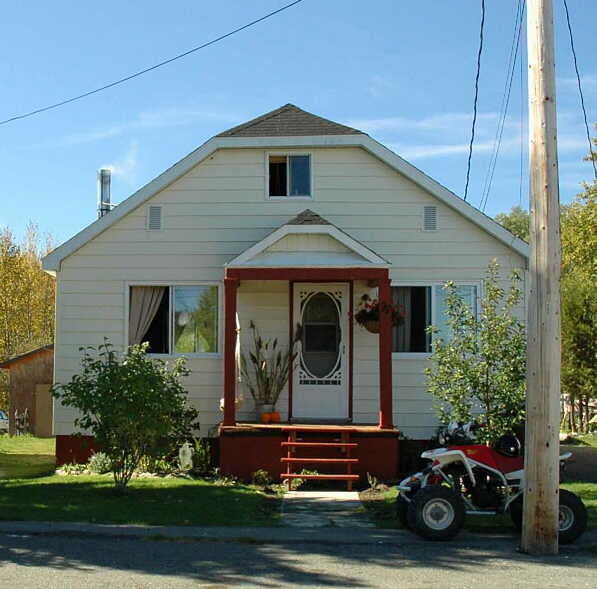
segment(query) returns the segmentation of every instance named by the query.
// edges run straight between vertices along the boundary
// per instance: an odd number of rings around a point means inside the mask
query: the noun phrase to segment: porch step
[[[291,426],[282,428],[288,436],[286,441],[280,443],[282,451],[286,450],[286,456],[281,458],[281,463],[286,465],[286,472],[281,474],[281,479],[286,481],[289,491],[291,487],[291,479],[342,481],[346,481],[348,491],[352,490],[352,483],[360,479],[359,475],[352,472],[352,466],[358,464],[359,460],[351,456],[351,451],[359,446],[356,442],[351,442],[351,434],[356,432],[353,428],[328,426],[318,427],[315,431],[310,427]],[[330,473],[304,474],[294,472],[294,466],[300,464],[327,465],[339,465],[344,472],[338,473]],[[322,435],[330,441],[304,441],[310,434]],[[311,449],[315,457],[295,455],[305,448]],[[338,457],[326,457],[326,450],[330,451]]]
[[[301,479],[324,480],[337,480],[356,481],[360,478],[358,474],[311,474],[289,473],[282,473],[281,476],[282,479],[295,479],[299,478]]]
[[[298,442],[283,442],[280,444],[284,447],[292,446],[305,447],[325,447],[348,448],[355,448],[359,445],[356,443],[326,442]]]
[[[280,462],[287,463],[331,463],[336,464],[349,463],[356,464],[359,460],[356,458],[312,458],[290,457],[282,457]]]

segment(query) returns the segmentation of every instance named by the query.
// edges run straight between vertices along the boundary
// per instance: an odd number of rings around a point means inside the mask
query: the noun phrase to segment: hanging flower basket
[[[378,334],[380,330],[380,322],[381,321],[372,319],[366,321],[360,324],[367,330],[367,331],[374,334]]]
[[[381,304],[377,299],[372,299],[368,294],[364,294],[361,299],[358,310],[354,316],[355,321],[361,326],[371,333],[379,333],[380,329],[380,313],[386,313],[391,314],[391,320],[394,327],[401,325],[404,321],[404,314],[401,308],[397,305],[382,302]]]

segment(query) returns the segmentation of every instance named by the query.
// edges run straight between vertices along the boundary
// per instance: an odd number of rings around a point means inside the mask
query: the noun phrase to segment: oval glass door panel
[[[341,330],[340,325],[340,315],[338,303],[329,293],[317,292],[304,301],[302,312],[302,341],[301,360],[302,368],[312,377],[319,379],[330,377],[338,366],[340,353]]]

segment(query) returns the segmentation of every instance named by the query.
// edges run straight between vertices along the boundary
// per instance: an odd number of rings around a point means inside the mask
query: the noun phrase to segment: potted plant
[[[246,355],[241,353],[240,362],[241,374],[245,383],[255,402],[256,416],[258,420],[264,423],[277,423],[281,420],[279,413],[275,411],[275,406],[282,391],[287,382],[297,354],[294,349],[299,337],[299,329],[293,336],[288,348],[278,346],[278,339],[263,339],[252,320],[250,324],[253,341],[253,349]]]
[[[391,318],[392,326],[396,327],[403,323],[404,319],[404,315],[402,310],[399,305],[382,302],[380,303],[378,299],[372,299],[366,292],[361,298],[358,309],[354,316],[355,321],[360,325],[372,333],[379,333],[380,327],[380,313],[387,313],[391,314]]]

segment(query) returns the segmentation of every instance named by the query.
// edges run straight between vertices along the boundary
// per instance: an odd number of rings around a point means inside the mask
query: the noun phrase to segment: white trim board
[[[529,254],[528,245],[490,218],[381,144],[365,134],[352,135],[281,137],[214,137],[175,164],[118,205],[111,211],[91,224],[43,258],[42,268],[52,274],[60,270],[61,261],[103,232],[116,222],[177,180],[199,163],[219,149],[234,148],[260,148],[273,150],[283,148],[332,147],[361,147],[424,189],[439,200],[527,259]]]
[[[372,265],[379,266],[388,267],[392,264],[333,225],[284,225],[279,228],[226,264],[226,267],[252,267],[251,261],[268,248],[283,238],[288,235],[305,234],[323,234],[331,237],[351,250],[363,259],[362,267],[368,267]],[[351,262],[347,265],[354,267],[354,262]]]

